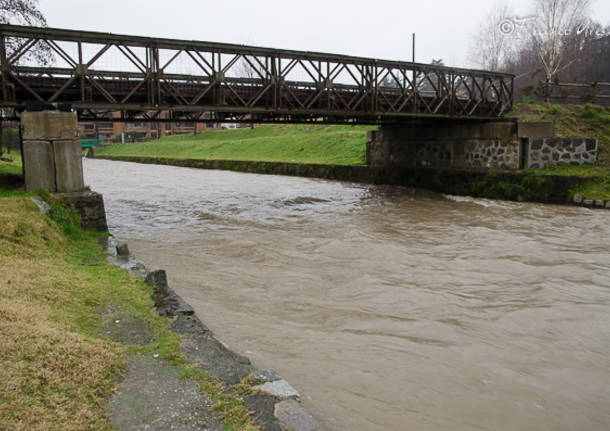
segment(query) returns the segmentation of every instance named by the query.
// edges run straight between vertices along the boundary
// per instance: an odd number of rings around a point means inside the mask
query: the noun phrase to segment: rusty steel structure
[[[421,118],[496,119],[512,108],[514,75],[407,62],[207,42],[130,36],[95,32],[7,25],[0,25],[1,97],[0,107],[22,109],[27,101],[69,104],[83,119],[108,121],[110,111],[121,111],[121,120],[156,121],[162,119],[197,121],[302,122],[373,124],[399,123]],[[31,59],[31,51],[44,45],[49,53],[48,65],[41,65]],[[159,115],[170,111],[171,116]]]

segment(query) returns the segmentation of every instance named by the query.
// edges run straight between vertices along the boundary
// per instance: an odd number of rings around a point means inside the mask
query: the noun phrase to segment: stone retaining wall
[[[495,122],[444,122],[415,124],[408,126],[382,126],[377,130],[369,131],[367,135],[366,152],[366,161],[369,166],[475,169],[503,169],[542,168],[549,165],[593,163],[597,157],[597,140],[588,138],[553,138],[552,124],[548,122],[527,123],[512,121],[499,121]]]
[[[598,143],[597,139],[585,138],[541,138],[530,140],[526,148],[525,157],[525,167],[530,168],[543,168],[550,165],[568,164],[573,165],[591,164],[597,159],[597,153]]]
[[[479,168],[519,169],[521,157],[521,145],[517,135],[517,123],[513,121],[503,121],[499,122],[445,122],[416,124],[408,126],[381,126],[379,130],[369,131],[367,135],[366,154],[366,164],[373,166],[392,166],[438,168]]]
[[[487,168],[518,169],[520,161],[520,144],[518,140],[473,140],[467,142],[465,146],[464,163],[464,167],[471,168]]]

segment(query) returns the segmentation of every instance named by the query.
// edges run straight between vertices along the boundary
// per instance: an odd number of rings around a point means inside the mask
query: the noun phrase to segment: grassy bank
[[[536,171],[554,175],[578,175],[591,177],[590,181],[572,191],[588,198],[610,200],[610,107],[604,107],[590,104],[580,105],[565,105],[536,102],[517,104],[509,116],[515,116],[524,121],[549,121],[553,122],[556,137],[571,137],[575,136],[592,137],[598,139],[598,161],[593,165],[574,166],[564,165],[550,167]]]
[[[607,173],[610,168],[610,107],[589,104],[581,105],[565,105],[537,102],[533,103],[521,103],[516,105],[509,116],[514,116],[524,121],[553,121],[555,136],[560,137],[572,137],[576,136],[598,138],[599,157],[596,164],[597,168],[605,168]]]
[[[47,196],[52,208],[49,216],[42,215],[26,193],[0,190],[0,267],[4,270],[0,282],[0,381],[3,387],[0,393],[0,430],[112,430],[108,417],[108,400],[117,382],[125,371],[125,365],[131,355],[158,355],[171,363],[183,375],[196,381],[229,430],[246,430],[254,428],[240,399],[226,394],[216,379],[198,370],[186,361],[180,352],[178,336],[169,330],[170,320],[158,316],[151,299],[152,288],[129,274],[108,263],[98,243],[100,235],[81,231],[77,217]],[[145,346],[137,346],[113,340],[107,328],[115,323],[116,316],[123,316],[145,327],[153,341]]]
[[[5,154],[1,157],[5,160],[0,160],[0,175],[9,175],[14,176],[23,175],[23,172],[21,156],[16,152],[9,154]]]
[[[364,163],[366,131],[373,127],[339,125],[316,126],[312,125],[261,125],[253,129],[247,128],[232,130],[215,130],[205,131],[198,135],[178,135],[142,143],[116,144],[97,149],[96,152],[101,155],[119,155],[224,160],[241,160],[353,165]]]

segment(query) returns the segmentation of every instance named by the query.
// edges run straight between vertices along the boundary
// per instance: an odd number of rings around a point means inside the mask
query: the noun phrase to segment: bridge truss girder
[[[55,103],[68,103],[84,117],[92,119],[107,117],[104,112],[121,111],[123,118],[149,117],[160,111],[171,111],[173,118],[198,121],[207,113],[206,121],[290,122],[334,122],[389,123],[424,117],[441,118],[498,118],[512,108],[513,75],[406,62],[205,42],[140,37],[47,28],[0,25],[0,51],[2,92],[0,106],[21,108],[27,100]],[[37,65],[27,60],[30,52],[40,46],[53,53],[51,57],[57,64]]]

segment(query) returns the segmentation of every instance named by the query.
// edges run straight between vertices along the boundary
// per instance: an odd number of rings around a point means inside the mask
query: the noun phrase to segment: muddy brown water
[[[202,320],[231,348],[250,357],[256,367],[275,369],[301,392],[305,407],[330,430],[610,430],[610,212],[583,208],[448,197],[402,188],[93,160],[85,160],[86,182],[104,195],[110,231],[128,242],[133,253],[150,267],[167,269],[170,285],[192,305]]]

